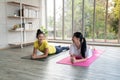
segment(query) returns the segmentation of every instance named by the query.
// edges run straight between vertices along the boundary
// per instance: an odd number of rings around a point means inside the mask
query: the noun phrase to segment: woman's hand
[[[70,59],[72,64],[76,63],[76,59],[73,55],[71,58],[72,59]]]
[[[38,49],[34,48],[32,56],[32,59],[36,59],[45,58],[48,56],[48,48],[45,49],[44,54],[40,55],[37,55],[37,50]]]
[[[32,59],[36,59],[37,57],[36,53],[35,55],[34,53],[32,56]]]
[[[76,60],[75,56],[71,56],[71,60],[70,58],[72,64],[73,64],[77,62],[82,62],[87,60],[87,58],[77,59]]]
[[[70,60],[73,65],[74,61],[72,57],[71,58]]]

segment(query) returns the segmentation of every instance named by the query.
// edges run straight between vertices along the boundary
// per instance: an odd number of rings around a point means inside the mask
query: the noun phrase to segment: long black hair
[[[38,38],[39,34],[43,34],[44,35],[43,31],[42,31],[39,29],[38,29],[36,34],[36,38]]]
[[[85,58],[86,46],[86,40],[83,36],[81,32],[75,32],[73,36],[74,37],[79,38],[80,39],[81,49],[81,53],[79,54],[81,54],[83,58]]]

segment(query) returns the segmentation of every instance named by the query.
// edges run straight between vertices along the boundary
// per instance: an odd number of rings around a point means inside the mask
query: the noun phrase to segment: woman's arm
[[[32,57],[33,59],[44,58],[48,56],[48,48],[45,49],[44,54],[40,55],[37,55],[37,49],[34,48]]]
[[[37,52],[37,50],[34,46],[33,51],[33,52],[32,56],[36,54]]]
[[[71,57],[71,62],[72,64],[78,62],[86,61],[87,59],[87,58],[75,59],[77,58],[73,55],[69,56]]]
[[[74,62],[74,63],[78,62],[82,62],[87,60],[87,58],[77,59],[75,57]]]
[[[38,55],[37,58],[44,58],[48,56],[48,48],[45,48],[44,54],[42,55]]]

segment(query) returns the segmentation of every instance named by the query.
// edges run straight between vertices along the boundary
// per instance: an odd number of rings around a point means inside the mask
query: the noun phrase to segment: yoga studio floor
[[[99,46],[95,46],[95,48],[99,49],[104,51],[104,53],[88,67],[81,67],[69,65],[57,64],[56,62],[68,55],[68,52],[70,51],[63,52],[55,56],[44,61],[39,61],[26,59],[22,59],[20,58],[31,54],[32,52],[32,46],[27,46],[23,48],[15,48],[4,50],[0,50],[0,80],[119,80],[120,78],[120,47],[113,47]]]

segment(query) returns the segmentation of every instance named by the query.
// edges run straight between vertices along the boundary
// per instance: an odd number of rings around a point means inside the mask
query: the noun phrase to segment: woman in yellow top
[[[32,59],[35,59],[44,58],[48,56],[48,54],[53,54],[62,52],[64,50],[69,50],[69,47],[53,46],[48,44],[47,39],[46,41],[45,36],[43,32],[39,29],[38,28],[36,35],[37,40],[34,42],[34,46],[33,50]]]

